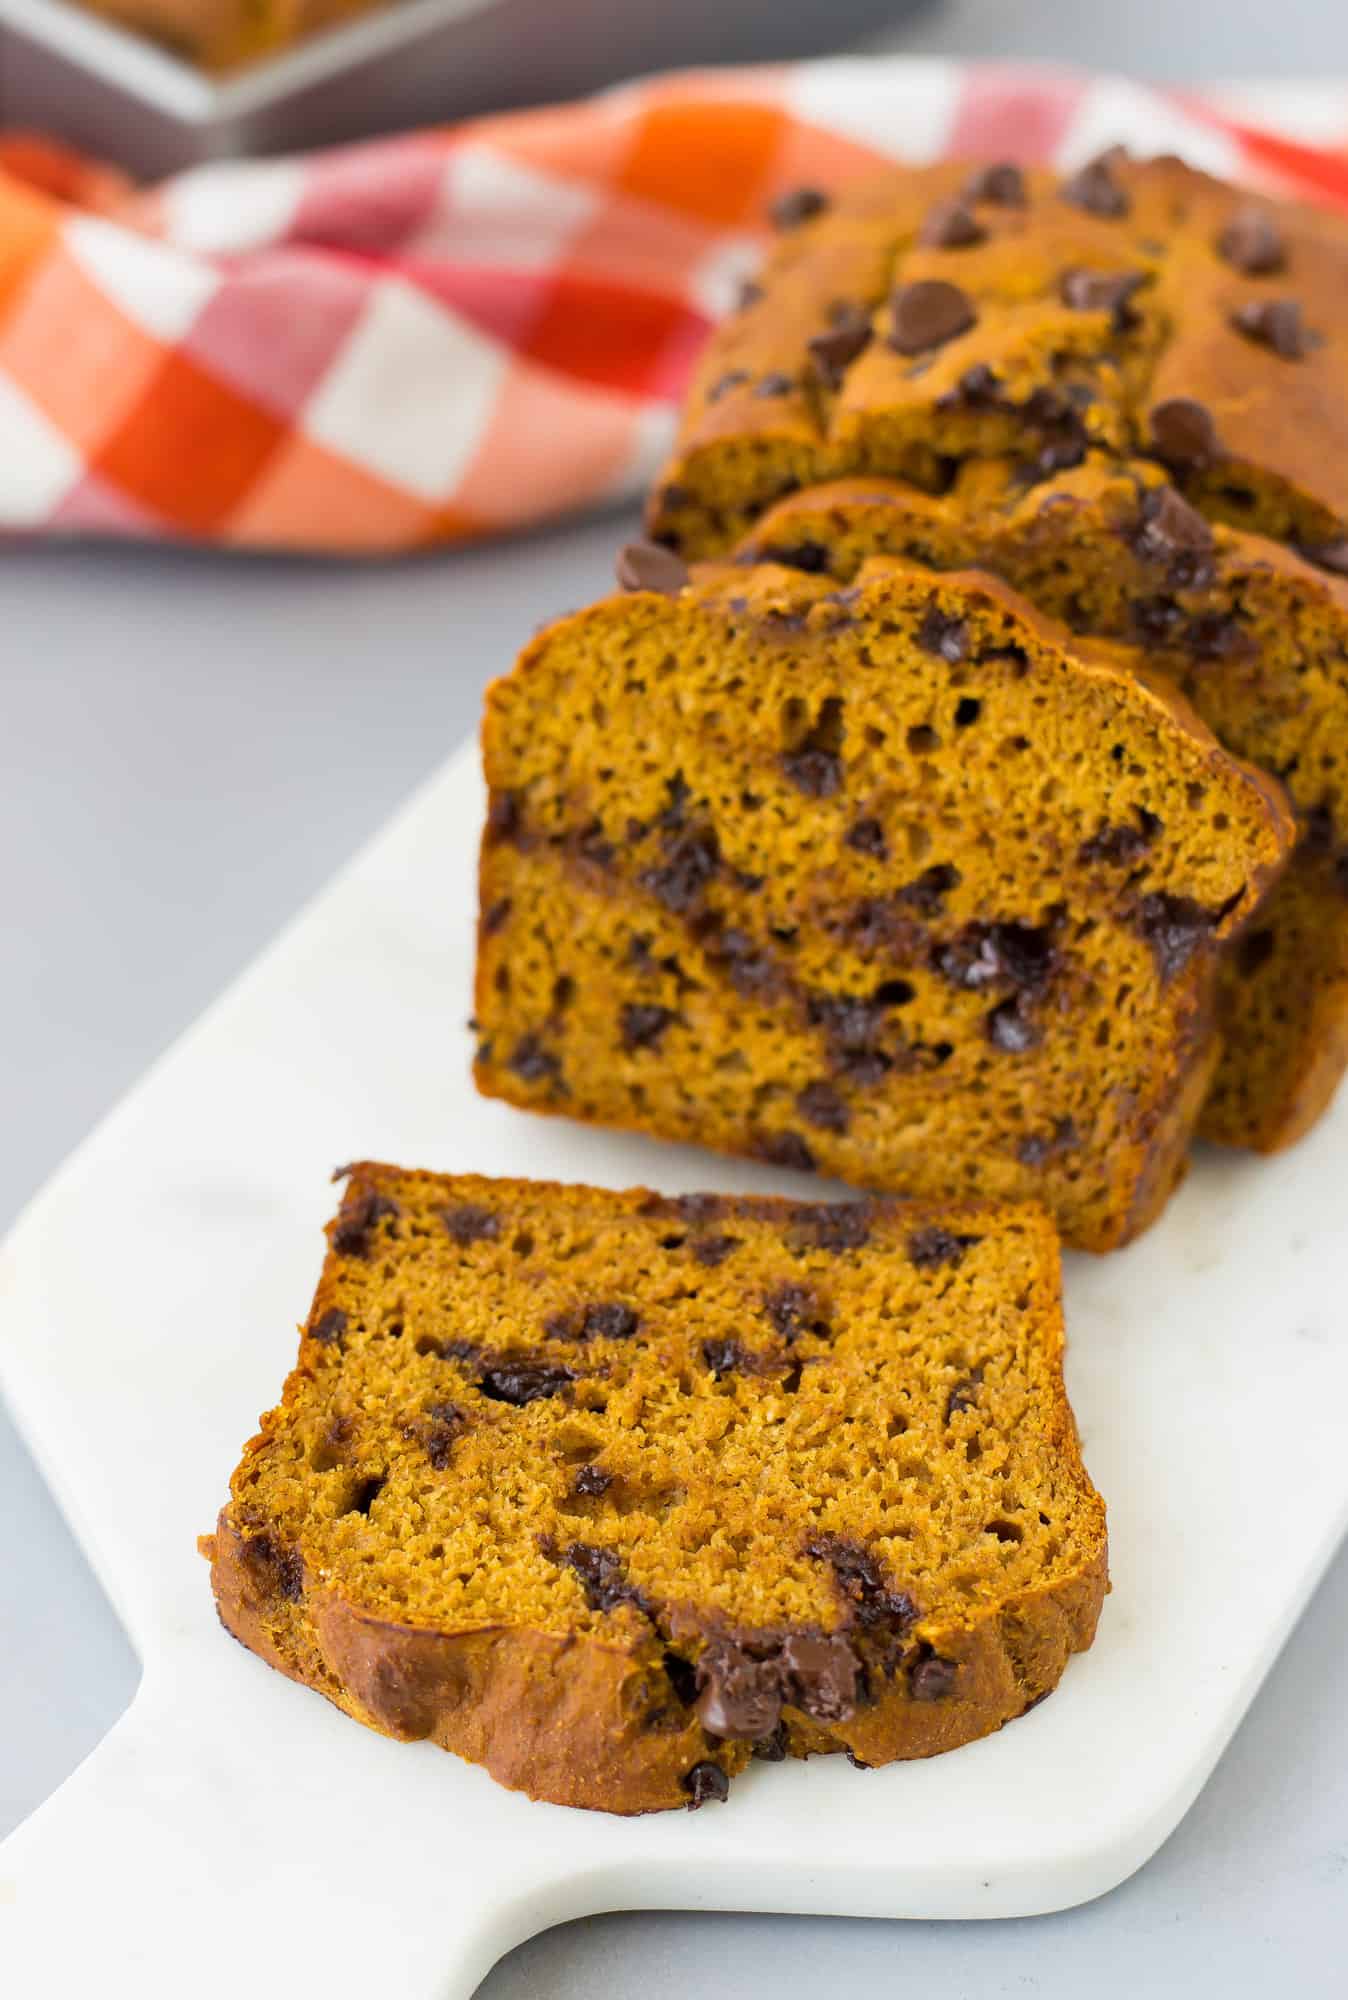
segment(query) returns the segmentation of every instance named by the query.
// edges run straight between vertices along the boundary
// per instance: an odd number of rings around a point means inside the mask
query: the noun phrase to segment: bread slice
[[[779,561],[848,582],[874,554],[903,556],[953,570],[971,565],[994,572],[1074,630],[1122,640],[1141,649],[1135,664],[1173,680],[1227,748],[1281,779],[1298,814],[1302,838],[1286,874],[1261,914],[1257,939],[1228,958],[1220,997],[1224,1052],[1199,1127],[1206,1137],[1263,1151],[1275,1151],[1301,1137],[1330,1102],[1348,1060],[1348,583],[1262,536],[1208,522],[1182,499],[1155,464],[1141,460],[1121,464],[1098,455],[1029,488],[1010,460],[969,464],[940,497],[891,479],[855,479],[800,491],[768,511],[736,552],[739,562]]]
[[[1209,1024],[1219,945],[1252,914],[1290,847],[1292,824],[1277,787],[1229,758],[1174,691],[1143,683],[1115,650],[1072,639],[992,579],[875,560],[847,588],[779,567],[708,570],[671,595],[636,589],[550,627],[489,693],[483,745],[492,805],[482,853],[478,1087],[511,1101],[831,1173],[857,1186],[928,1196],[1042,1197],[1070,1243],[1103,1250],[1126,1240],[1157,1214],[1177,1181],[1217,1052]]]
[[[222,1622],[250,1649],[371,1726],[401,1739],[431,1738],[536,1798],[625,1813],[721,1800],[749,1758],[844,1750],[863,1767],[938,1752],[994,1730],[1054,1688],[1071,1652],[1091,1643],[1106,1581],[1104,1509],[1084,1470],[1063,1383],[1058,1251],[1049,1220],[1034,1206],[869,1201],[834,1205],[628,1192],[352,1167],[294,1372],[239,1465],[215,1535],[204,1542]]]

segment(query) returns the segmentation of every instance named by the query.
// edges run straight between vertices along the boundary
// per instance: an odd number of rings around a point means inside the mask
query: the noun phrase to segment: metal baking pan
[[[828,51],[894,20],[896,0],[681,0],[673,9],[659,0],[402,0],[225,78],[211,77],[150,42],[60,0],[0,0],[0,123],[40,129],[148,177],[214,158],[290,151],[493,110],[569,97],[633,74],[681,64],[782,60]]]

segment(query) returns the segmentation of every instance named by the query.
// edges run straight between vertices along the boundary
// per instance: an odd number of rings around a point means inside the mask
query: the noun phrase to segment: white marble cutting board
[[[139,1648],[145,1676],[129,1713],[83,1767],[0,1850],[0,1990],[31,2000],[105,1990],[155,2000],[317,1992],[329,2000],[466,1996],[498,1955],[546,1924],[600,1909],[655,1906],[945,1918],[1031,1914],[1102,1894],[1152,1854],[1196,1795],[1348,1524],[1348,1232],[1343,1227],[1348,1101],[1300,1149],[1274,1163],[1205,1156],[1161,1226],[1130,1251],[1106,1260],[1069,1259],[1070,1384],[1090,1468],[1109,1503],[1114,1586],[1093,1652],[1074,1662],[1054,1698],[995,1737],[933,1761],[861,1773],[840,1759],[750,1768],[725,1806],[625,1821],[530,1803],[437,1749],[379,1739],[255,1661],[219,1630],[194,1537],[211,1526],[240,1445],[280,1388],[319,1267],[332,1164],[354,1156],[611,1183],[819,1192],[801,1178],[527,1115],[476,1099],[467,1075],[472,883],[481,802],[474,753],[465,749],[154,1070],[33,1204],[0,1259],[0,1384]]]

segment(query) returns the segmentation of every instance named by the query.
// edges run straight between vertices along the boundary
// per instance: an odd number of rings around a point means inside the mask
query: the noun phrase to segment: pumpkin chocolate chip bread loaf
[[[1219,945],[1249,918],[1286,854],[1293,829],[1278,788],[1228,757],[1174,691],[1145,684],[1106,645],[1070,638],[987,575],[940,575],[878,558],[847,588],[779,567],[709,569],[673,596],[638,588],[547,629],[488,695],[483,751],[492,798],[481,863],[477,1084],[522,1105],[693,1140],[892,1192],[1042,1197],[1071,1243],[1102,1250],[1126,1241],[1158,1213],[1177,1181],[1217,1052],[1209,1021]]]
[[[833,1205],[596,1190],[354,1167],[293,1373],[244,1455],[207,1553],[224,1625],[265,1660],[390,1736],[433,1739],[539,1799],[629,1813],[721,1800],[747,1760],[843,1750],[864,1767],[938,1752],[998,1729],[1055,1687],[1072,1652],[1090,1645],[1106,1582],[1104,1510],[1084,1470],[1062,1380],[1058,1252],[1049,1220],[1033,1206],[870,1201]]]
[[[676,449],[652,496],[652,533],[690,558],[725,553],[782,493],[857,473],[886,473],[940,491],[962,460],[1011,456],[1031,479],[1049,477],[1096,447],[1115,455],[1154,454],[1205,513],[1297,544],[1333,569],[1348,563],[1348,378],[1340,341],[1348,314],[1348,223],[1321,210],[1263,204],[1170,158],[1136,163],[1117,150],[1070,177],[954,165],[890,172],[815,201],[789,231],[744,305],[711,339],[693,385]]]
[[[1264,537],[1209,522],[1179,495],[1156,464],[1090,455],[1082,464],[1028,487],[1010,461],[970,462],[941,497],[889,479],[856,479],[805,490],[770,508],[740,547],[740,562],[779,561],[848,582],[875,553],[909,556],[942,567],[978,566],[993,571],[1072,627],[1140,646],[1146,667],[1174,680],[1226,747],[1282,779],[1298,812],[1302,842],[1260,917],[1258,930],[1225,962],[1221,1010],[1224,1053],[1200,1126],[1207,1136],[1268,1151],[1300,1137],[1329,1100],[1348,1060],[1348,844],[1339,830],[1348,827],[1348,583]]]

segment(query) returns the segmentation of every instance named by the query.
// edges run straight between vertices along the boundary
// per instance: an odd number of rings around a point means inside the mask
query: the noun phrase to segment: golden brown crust
[[[637,1189],[618,1196],[539,1184],[444,1178],[364,1162],[352,1168],[295,1370],[242,1460],[214,1536],[203,1540],[222,1623],[244,1646],[369,1726],[401,1740],[429,1739],[487,1768],[500,1783],[558,1803],[633,1814],[717,1796],[751,1755],[748,1735],[712,1734],[666,1668],[673,1647],[705,1686],[709,1648],[783,1642],[693,1598],[660,1606],[625,1585],[588,1614],[577,1595],[566,1618],[480,1617],[441,1622],[399,1614],[381,1601],[366,1530],[361,1560],[344,1570],[320,1474],[295,1471],[295,1445],[334,1437],[332,1411],[349,1407],[343,1385],[368,1402],[361,1355],[387,1358],[377,1301],[394,1297],[409,1330],[433,1324],[419,1309],[429,1231],[449,1215],[443,1300],[452,1324],[473,1324],[473,1289],[512,1268],[512,1230],[538,1237],[550,1208],[565,1219],[561,1247],[575,1243],[570,1228],[632,1231],[636,1270],[672,1227],[732,1233],[744,1258],[757,1230],[770,1264],[779,1235],[796,1242],[801,1271],[827,1271],[838,1296],[867,1297],[867,1271],[942,1221],[951,1246],[978,1243],[986,1328],[960,1313],[964,1342],[981,1339],[990,1374],[984,1389],[956,1380],[959,1433],[1002,1455],[1018,1448],[973,1407],[1003,1369],[1018,1423],[1033,1428],[1035,1456],[1005,1461],[1014,1492],[990,1482],[1003,1504],[1050,1510],[1066,1543],[1017,1566],[1007,1587],[970,1589],[972,1548],[963,1592],[940,1592],[930,1613],[901,1611],[897,1651],[873,1652],[881,1628],[855,1628],[870,1679],[824,1718],[784,1699],[772,1755],[848,1750],[863,1765],[932,1754],[995,1730],[1055,1687],[1071,1652],[1090,1645],[1105,1586],[1104,1512],[1085,1472],[1062,1378],[1062,1333],[1056,1240],[1042,1212],[967,1202],[942,1209],[881,1201],[838,1212],[768,1199],[670,1201]],[[468,1458],[414,1472],[418,1508],[433,1507],[438,1482],[476,1507]],[[1010,1329],[1011,1292],[1035,1294],[1022,1351]],[[491,1403],[522,1455],[537,1432]],[[404,1577],[416,1540],[403,1534],[389,1556]],[[627,1444],[625,1427],[603,1452],[613,1478]],[[606,1363],[612,1398],[617,1360],[638,1367],[624,1343]],[[751,1601],[750,1581],[730,1578],[728,1603]],[[1039,1494],[1020,1492],[1029,1464],[1041,1467]],[[838,1522],[838,1504],[817,1493],[811,1506]],[[557,1435],[597,1420],[577,1407]],[[863,1430],[872,1420],[860,1394],[848,1405]],[[616,1536],[623,1510],[588,1532]],[[427,1367],[404,1348],[403,1375]],[[294,1513],[297,1478],[308,1520]],[[330,1330],[341,1313],[340,1352]]]

